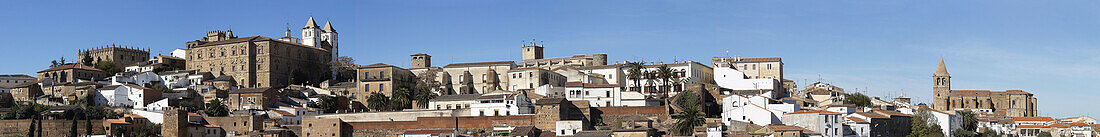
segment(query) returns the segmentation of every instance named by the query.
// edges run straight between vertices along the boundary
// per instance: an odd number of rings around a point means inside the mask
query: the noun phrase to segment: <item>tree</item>
[[[367,107],[372,110],[378,111],[382,111],[389,110],[389,105],[391,104],[391,100],[383,94],[379,92],[373,92],[367,99],[367,103],[368,103]]]
[[[347,81],[353,81],[356,77],[356,68],[359,65],[354,64],[355,60],[353,58],[346,56],[341,56],[334,59],[334,61],[330,63],[331,65],[331,71],[336,72],[336,77],[333,79],[337,80],[330,83],[335,83]]]
[[[211,116],[220,117],[228,116],[229,112],[228,108],[219,100],[214,100],[207,104],[206,103],[206,108],[204,111],[207,115]]]
[[[677,121],[674,126],[671,130],[678,135],[691,135],[693,132],[695,126],[699,126],[704,125],[705,122],[703,114],[698,110],[699,102],[700,104],[698,95],[693,92],[695,91],[687,90],[680,94],[680,96],[677,100],[677,104],[684,110],[680,112],[675,118]]]
[[[431,99],[433,99],[439,96],[437,94],[430,91],[430,87],[420,87],[421,90],[417,92],[415,98],[417,102],[417,106],[421,108],[427,108]]]
[[[678,99],[676,99],[676,104],[683,109],[698,109],[699,104],[701,103],[699,95],[694,92],[695,91],[689,90],[687,90],[679,94],[680,95]]]
[[[85,51],[80,62],[82,65],[89,66],[94,66],[94,59],[90,56],[90,52],[89,51]]]
[[[645,67],[644,65],[644,61],[632,62],[627,61],[626,63],[628,67],[628,70],[627,70],[629,74],[627,74],[628,78],[634,81],[635,90],[638,92],[643,92],[640,81],[644,76],[644,72],[643,72]]]
[[[321,96],[320,99],[319,107],[325,112],[323,113],[335,113],[339,108],[336,98],[328,96]]]
[[[79,135],[78,129],[78,125],[77,116],[76,118],[74,114],[73,117],[70,117],[71,121],[71,127],[69,137],[78,137]]]
[[[94,93],[88,93],[84,99],[81,100],[85,103],[82,107],[84,111],[83,112],[86,125],[86,134],[84,135],[92,135],[92,125],[91,118],[92,120],[91,113],[91,107],[96,106],[94,101],[95,97],[96,97]]]
[[[910,125],[911,131],[906,137],[945,137],[940,126],[936,124],[936,119],[927,108],[921,108],[911,119]]]
[[[107,75],[112,76],[116,74],[117,73],[122,71],[122,68],[116,67],[116,66],[113,62],[109,61],[100,61],[98,64],[97,62],[95,68],[99,69],[105,72]]]
[[[869,97],[860,93],[856,92],[845,97],[845,99],[843,100],[845,104],[850,104],[854,105],[858,107],[868,107],[873,106]]]
[[[1039,137],[1052,137],[1051,133],[1049,132],[1041,132],[1036,136]]]
[[[961,128],[959,129],[954,130],[951,132],[952,136],[959,137],[972,137],[985,136],[984,133],[980,134],[976,132],[978,120],[977,119],[972,111],[957,111],[957,112],[956,116],[960,117],[961,121]],[[994,131],[993,134],[997,134]]]
[[[394,110],[400,110],[408,108],[410,108],[412,104],[413,96],[407,88],[399,88],[393,92],[390,100],[391,102],[391,108]]]
[[[672,69],[667,65],[663,65],[658,67],[655,73],[661,79],[664,86],[660,91],[662,92],[664,97],[667,97],[669,92],[672,90],[671,82],[670,82],[672,79],[674,74],[673,69]]]

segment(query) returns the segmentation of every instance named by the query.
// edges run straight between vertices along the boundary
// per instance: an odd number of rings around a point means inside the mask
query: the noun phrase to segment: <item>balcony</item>
[[[387,77],[382,78],[378,77],[369,77],[367,78],[363,78],[359,80],[363,82],[382,81],[390,81],[391,79]]]

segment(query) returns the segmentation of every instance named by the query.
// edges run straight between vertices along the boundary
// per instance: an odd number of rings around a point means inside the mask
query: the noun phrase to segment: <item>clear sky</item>
[[[314,16],[321,24],[330,20],[341,36],[341,54],[355,58],[358,64],[387,63],[407,67],[410,54],[422,52],[433,55],[433,65],[440,66],[454,62],[520,60],[521,41],[533,38],[544,41],[547,58],[578,54],[607,53],[612,61],[633,60],[660,61],[691,60],[708,64],[710,57],[732,55],[746,57],[783,57],[786,77],[796,81],[800,87],[820,79],[853,91],[864,91],[872,96],[891,97],[904,93],[919,102],[928,102],[931,97],[931,75],[935,70],[939,58],[944,58],[952,76],[954,89],[1020,89],[1036,94],[1039,100],[1040,114],[1058,117],[1100,114],[1093,99],[1100,98],[1100,93],[1088,87],[1100,81],[1100,40],[1100,1],[763,1],[487,1],[449,1],[333,1],[311,2],[273,1],[73,1],[69,2],[7,1],[0,5],[0,74],[31,74],[47,68],[49,61],[62,57],[75,62],[77,49],[90,48],[112,43],[153,49],[151,54],[168,54],[171,50],[185,47],[184,42],[200,39],[206,31],[231,29],[239,36],[282,37],[288,22],[297,38],[309,15]]]

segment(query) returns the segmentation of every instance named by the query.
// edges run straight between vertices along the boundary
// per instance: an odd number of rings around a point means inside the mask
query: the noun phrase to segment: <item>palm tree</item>
[[[391,103],[390,99],[383,94],[379,92],[373,92],[367,99],[368,104],[367,108],[377,111],[381,111],[388,110],[387,108],[390,104]]]
[[[683,92],[677,101],[678,106],[683,110],[674,118],[678,120],[672,130],[679,135],[690,135],[693,131],[695,126],[699,126],[704,125],[705,121],[703,117],[703,114],[698,111],[700,102],[698,95],[694,91],[688,90]]]
[[[410,108],[412,103],[411,103],[413,95],[411,94],[407,88],[400,88],[393,92],[393,93],[390,100],[392,105],[391,106],[393,110],[399,110],[403,109]]]
[[[691,135],[693,132],[695,126],[699,126],[704,125],[705,121],[704,122],[703,115],[695,108],[688,107],[683,110],[685,111],[680,112],[677,117],[674,118],[677,120],[672,130],[675,133],[679,135]]]
[[[643,73],[644,65],[644,61],[632,62],[627,61],[626,63],[629,68],[628,69],[628,78],[633,80],[634,82],[635,88],[638,92],[642,92],[643,91],[641,86],[640,81],[644,76],[645,74]]]
[[[427,108],[431,99],[438,97],[438,95],[436,93],[430,92],[430,87],[422,87],[419,89],[421,89],[416,96],[417,103],[416,105],[421,108]]]
[[[664,86],[661,91],[662,91],[664,97],[667,97],[671,89],[671,84],[670,80],[671,80],[674,74],[673,75],[673,70],[667,65],[662,65],[657,68],[656,72],[655,72],[657,77],[661,79]]]

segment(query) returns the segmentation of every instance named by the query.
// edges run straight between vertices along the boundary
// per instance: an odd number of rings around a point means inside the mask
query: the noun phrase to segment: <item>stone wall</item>
[[[609,128],[612,129],[624,129],[621,126],[623,121],[631,121],[648,120],[653,121],[654,128],[663,129],[670,121],[670,117],[668,113],[668,109],[664,106],[636,106],[634,107],[594,107],[593,119],[597,119]]]
[[[42,135],[49,137],[54,137],[67,136],[70,132],[72,124],[70,120],[41,120],[45,124],[41,126],[43,130]],[[0,120],[0,136],[25,136],[28,131],[30,123],[30,120]],[[102,124],[104,123],[100,120],[92,120],[93,134],[105,134]],[[82,120],[78,120],[77,127],[78,125],[78,133],[82,134],[86,133],[85,129],[86,121]]]

